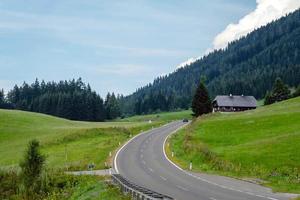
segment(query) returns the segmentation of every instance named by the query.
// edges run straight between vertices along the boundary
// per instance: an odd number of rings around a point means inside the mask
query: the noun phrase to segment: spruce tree
[[[272,104],[273,100],[271,93],[268,91],[267,91],[264,101],[264,105],[268,105]]]
[[[28,148],[25,154],[24,160],[20,163],[21,171],[21,175],[25,191],[25,199],[36,199],[36,195],[40,192],[41,186],[41,176],[43,168],[45,162],[45,158],[40,152],[40,148],[39,143],[37,140],[33,140],[29,142]]]
[[[202,115],[205,114],[212,112],[212,103],[208,93],[208,91],[203,81],[201,81],[195,93],[192,103],[192,107],[193,115],[197,117]]]
[[[300,85],[299,85],[294,93],[293,92],[293,97],[297,97],[300,96]]]
[[[3,108],[5,103],[5,97],[4,99],[5,95],[4,97],[4,91],[2,88],[0,91],[0,108]]]
[[[286,86],[280,78],[277,78],[275,81],[273,88],[270,94],[269,92],[268,92],[265,97],[265,101],[264,104],[266,105],[273,104],[273,103],[282,101],[287,99],[290,98],[290,91],[287,85]]]

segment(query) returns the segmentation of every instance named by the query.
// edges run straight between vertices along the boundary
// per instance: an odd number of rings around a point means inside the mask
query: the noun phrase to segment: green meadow
[[[176,156],[172,159],[182,167],[187,169],[191,160],[193,164],[193,170],[196,171],[221,174],[255,181],[265,185],[270,186],[276,191],[293,192],[300,193],[300,122],[300,98],[295,98],[268,106],[262,106],[255,110],[238,113],[216,113],[204,116],[195,120],[188,126],[171,137],[170,141],[170,147],[166,150],[169,154],[172,150]]]
[[[117,121],[126,122],[145,122],[150,120],[154,122],[160,121],[169,122],[175,120],[180,120],[185,118],[187,119],[191,119],[192,117],[192,111],[190,110],[183,110],[185,111],[169,112],[165,112],[154,114],[142,115],[138,115],[122,119],[121,119]]]
[[[103,169],[109,167],[104,164],[110,164],[114,153],[123,143],[135,135],[143,131],[156,127],[173,120],[189,117],[191,111],[170,113],[133,117],[112,122],[84,122],[67,120],[43,114],[13,110],[0,110],[0,199],[5,198],[22,199],[18,191],[19,184],[21,185],[18,166],[23,157],[29,141],[36,138],[41,144],[41,151],[46,157],[46,166],[49,171],[46,179],[48,183],[50,192],[45,199],[100,199],[110,200],[119,199],[130,199],[122,195],[118,189],[106,183],[106,177],[84,176],[76,177],[61,173],[66,170],[87,170],[87,166],[92,163],[95,164],[95,169]]]
[[[147,122],[77,122],[54,117],[47,115],[21,111],[11,110],[0,110],[0,164],[1,168],[7,168],[17,166],[23,155],[28,142],[33,139],[39,140],[42,147],[42,151],[47,157],[47,163],[48,167],[61,168],[67,167],[72,170],[81,170],[86,169],[89,163],[94,163],[97,169],[101,169],[106,168],[104,164],[109,157],[109,152],[112,152],[118,148],[119,144],[122,144],[132,136],[143,130],[149,129],[162,123],[161,121],[154,122],[150,124]]]

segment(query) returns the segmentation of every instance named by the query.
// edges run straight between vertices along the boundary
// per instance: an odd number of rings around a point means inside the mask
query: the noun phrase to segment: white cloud
[[[194,62],[198,60],[199,59],[201,58],[199,57],[197,58],[191,58],[184,62],[183,62],[176,67],[176,69],[178,69],[186,66],[189,65]]]
[[[300,7],[300,0],[257,0],[257,6],[255,10],[247,15],[240,19],[238,23],[234,24],[229,24],[224,31],[217,35],[214,40],[213,45],[215,49],[225,48],[229,42],[236,40],[245,35],[258,28],[267,24],[272,21],[277,19],[289,13],[294,11]]]
[[[213,48],[207,49],[204,55],[206,55],[215,49],[219,49],[224,48],[228,45],[228,43],[238,39],[246,35],[254,30],[271,22],[289,13],[294,11],[300,7],[300,0],[257,0],[257,6],[255,10],[247,15],[240,19],[238,23],[234,24],[229,24],[226,29],[216,36],[213,42]],[[192,63],[201,58],[202,57],[196,58],[191,58],[177,66],[176,69],[183,67]]]

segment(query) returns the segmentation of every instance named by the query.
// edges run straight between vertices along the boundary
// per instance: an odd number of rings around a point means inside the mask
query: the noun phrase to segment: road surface
[[[115,168],[117,172],[130,181],[141,186],[145,187],[154,191],[174,198],[177,200],[287,200],[292,196],[288,194],[273,194],[270,189],[251,183],[238,180],[226,177],[211,175],[191,173],[180,169],[170,162],[166,157],[163,148],[164,143],[168,135],[184,125],[184,123],[177,121],[141,134],[130,141],[117,153],[115,160]]]

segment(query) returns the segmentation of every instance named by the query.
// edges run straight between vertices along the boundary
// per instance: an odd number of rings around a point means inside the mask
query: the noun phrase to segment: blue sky
[[[212,48],[214,38],[231,23],[235,23],[256,8],[255,0],[159,0],[75,0],[0,0],[0,88],[9,89],[15,84],[20,84],[24,81],[32,83],[36,77],[47,81],[52,80],[61,80],[82,77],[85,82],[89,82],[94,89],[103,96],[109,91],[125,94],[130,94],[137,88],[151,82],[155,77],[174,71],[179,64],[192,57],[198,57],[204,54],[207,49]]]

